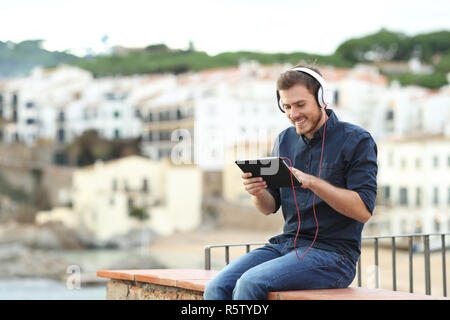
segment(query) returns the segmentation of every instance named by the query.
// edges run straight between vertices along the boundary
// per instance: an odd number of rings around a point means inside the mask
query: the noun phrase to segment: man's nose
[[[290,115],[289,115],[292,120],[297,119],[300,115],[299,109],[298,111],[296,108],[292,108],[291,111]]]

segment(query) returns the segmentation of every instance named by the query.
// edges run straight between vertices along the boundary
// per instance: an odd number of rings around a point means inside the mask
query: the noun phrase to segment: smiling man
[[[242,175],[244,187],[251,196],[257,209],[265,215],[276,213],[281,206],[285,222],[282,234],[272,237],[264,247],[256,249],[234,260],[206,285],[204,299],[266,299],[268,291],[308,289],[340,288],[347,287],[354,279],[357,260],[360,254],[362,228],[371,216],[375,205],[377,166],[377,147],[371,135],[365,130],[352,124],[339,121],[333,111],[326,108],[329,101],[326,83],[316,68],[297,66],[280,75],[276,85],[279,107],[293,125],[280,133],[273,148],[272,155],[290,159],[293,166],[292,172],[302,183],[302,187],[295,189],[295,197],[292,188],[268,188],[265,181],[248,173]]]

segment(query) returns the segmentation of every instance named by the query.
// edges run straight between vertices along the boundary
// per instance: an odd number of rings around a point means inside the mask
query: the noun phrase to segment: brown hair
[[[289,89],[295,85],[299,84],[303,84],[314,97],[316,97],[316,94],[321,84],[314,78],[308,74],[301,72],[295,71],[290,69],[282,73],[279,77],[277,81],[277,90],[285,90]],[[314,66],[298,64],[291,69],[301,67],[310,69],[321,75],[320,71]]]

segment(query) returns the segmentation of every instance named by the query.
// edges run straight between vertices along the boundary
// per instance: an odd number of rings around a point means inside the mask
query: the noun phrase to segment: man
[[[269,239],[269,244],[254,250],[234,260],[206,285],[204,299],[266,299],[268,292],[289,290],[335,288],[347,287],[353,280],[361,246],[361,234],[364,223],[368,221],[374,209],[376,195],[377,147],[370,133],[357,126],[339,121],[333,111],[327,108],[322,99],[325,83],[318,70],[298,66],[281,74],[276,84],[283,109],[292,126],[280,133],[272,151],[272,155],[290,159],[293,165],[292,172],[302,184],[302,188],[296,188],[294,197],[292,188],[269,189],[261,177],[252,178],[250,173],[242,174],[243,184],[258,210],[265,215],[277,212],[281,205],[285,222],[282,234]]]

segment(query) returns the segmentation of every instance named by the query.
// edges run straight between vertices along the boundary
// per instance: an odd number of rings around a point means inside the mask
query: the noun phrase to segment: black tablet
[[[236,160],[235,162],[241,169],[244,173],[251,172],[253,177],[262,177],[266,182],[268,187],[274,188],[287,187],[292,187],[291,176],[291,172],[290,168],[283,159],[276,157],[265,157],[267,158],[248,159]],[[302,183],[292,173],[292,178],[294,187],[300,187]]]

